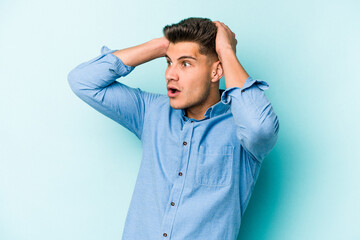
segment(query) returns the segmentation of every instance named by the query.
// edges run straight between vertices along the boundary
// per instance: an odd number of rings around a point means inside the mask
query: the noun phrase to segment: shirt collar
[[[220,101],[213,105],[209,107],[206,111],[204,115],[205,118],[200,120],[192,119],[190,120],[197,121],[201,121],[210,118],[220,115],[224,113],[228,110],[230,106],[229,104],[224,104],[220,99]],[[188,118],[185,114],[185,110],[183,109],[181,109],[182,117],[185,121],[189,120],[191,118]],[[219,89],[220,96],[222,96],[222,95],[225,90],[223,89]]]

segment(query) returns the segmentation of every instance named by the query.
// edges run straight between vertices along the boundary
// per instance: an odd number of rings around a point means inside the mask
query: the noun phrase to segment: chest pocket
[[[219,147],[211,147],[207,145],[203,146],[200,146],[197,160],[196,169],[195,180],[198,184],[202,185],[215,186],[225,186],[229,185],[231,181],[233,160],[233,155],[234,147],[230,145],[223,145]]]

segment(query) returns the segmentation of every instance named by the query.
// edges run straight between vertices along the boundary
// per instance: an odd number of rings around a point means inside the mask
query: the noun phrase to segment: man
[[[266,82],[252,79],[245,71],[236,57],[236,43],[235,35],[224,23],[204,18],[189,18],[163,28],[164,36],[136,46],[120,50],[110,50],[104,45],[99,56],[81,64],[71,71],[68,76],[69,83],[74,93],[91,106],[133,132],[141,141],[143,149],[142,159],[124,228],[122,240],[144,240],[163,239],[182,240],[186,239],[203,240],[236,239],[240,228],[241,218],[248,203],[263,160],[276,143],[279,126],[278,118],[264,92],[269,86]],[[121,77],[126,77],[136,66],[159,57],[165,57],[168,64],[165,75],[168,91],[167,96],[143,91],[138,88],[132,88],[115,80]],[[219,89],[219,80],[224,74],[226,90]]]

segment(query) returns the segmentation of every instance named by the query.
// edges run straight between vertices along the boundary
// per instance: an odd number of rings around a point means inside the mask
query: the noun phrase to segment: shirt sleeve
[[[151,103],[161,94],[157,94],[143,91],[139,88],[133,88],[115,80],[129,74],[135,67],[125,65],[115,54],[111,54],[117,50],[111,50],[105,46],[102,46],[100,55],[88,61],[81,63],[69,72],[68,77],[68,82],[73,92],[81,99],[96,110],[125,127],[136,135],[141,140],[141,136],[145,114]]]
[[[273,109],[271,104],[264,92],[270,86],[264,81],[258,80],[248,77],[242,88],[236,87],[229,88],[224,91],[221,96],[221,101],[225,104],[230,104],[230,108],[233,115],[234,121],[237,126],[237,135],[244,149],[252,155],[255,159],[261,163],[274,146],[277,140],[279,128],[279,121],[277,116]]]

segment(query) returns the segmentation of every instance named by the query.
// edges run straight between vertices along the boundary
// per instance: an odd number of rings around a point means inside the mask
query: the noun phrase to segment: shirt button
[[[171,205],[174,206],[176,204],[173,202],[171,202]]]
[[[191,121],[192,124],[194,121]]]
[[[167,233],[163,233],[163,236],[166,237],[167,237]]]
[[[244,89],[240,91],[242,92],[246,91],[244,90]]]
[[[177,175],[182,176],[182,172],[178,172],[180,173]]]
[[[186,146],[187,144],[186,140],[185,142],[184,140],[183,145]]]

